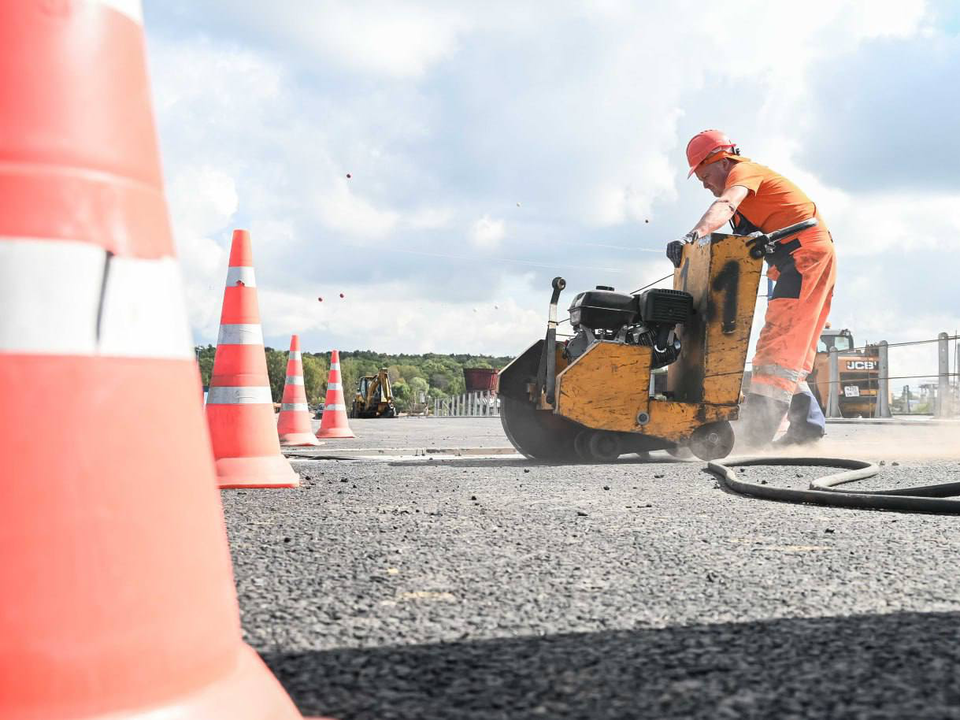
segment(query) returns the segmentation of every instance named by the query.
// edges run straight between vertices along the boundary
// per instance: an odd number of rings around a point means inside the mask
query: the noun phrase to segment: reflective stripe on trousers
[[[750,392],[786,402],[798,391],[798,385],[812,369],[818,341],[829,312],[836,276],[836,265],[833,244],[828,242],[817,242],[798,248],[791,257],[792,265],[788,267],[794,279],[786,296],[778,292],[768,303],[764,325],[759,336],[753,361],[754,373],[751,380]],[[781,283],[786,272],[781,269]]]

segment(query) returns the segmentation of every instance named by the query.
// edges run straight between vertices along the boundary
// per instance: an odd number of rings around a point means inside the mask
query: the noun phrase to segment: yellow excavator
[[[532,459],[556,462],[610,462],[625,454],[662,449],[677,455],[691,453],[707,461],[727,456],[736,441],[730,421],[738,418],[741,384],[750,337],[763,257],[773,252],[777,242],[816,224],[813,218],[771,233],[742,236],[715,233],[684,247],[681,263],[674,273],[672,289],[654,288],[629,294],[618,293],[608,286],[577,294],[569,308],[569,320],[574,336],[563,342],[557,341],[557,306],[566,282],[560,277],[554,279],[546,335],[500,371],[501,419],[506,435],[517,450]],[[666,388],[658,393],[651,381],[652,370],[667,368]]]
[[[363,376],[359,379],[356,393],[351,411],[351,418],[391,418],[396,417],[397,412],[395,407],[387,368],[381,368],[377,375]]]

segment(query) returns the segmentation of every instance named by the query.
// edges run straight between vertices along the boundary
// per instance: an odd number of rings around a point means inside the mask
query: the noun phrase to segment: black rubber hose
[[[708,462],[707,470],[717,476],[724,487],[735,493],[778,501],[858,508],[937,513],[960,514],[960,500],[942,499],[960,495],[960,482],[947,483],[916,487],[864,492],[838,488],[837,486],[876,476],[880,469],[874,464],[858,460],[838,458],[785,457],[751,457],[730,459],[731,466],[804,466],[846,468],[846,471],[819,478],[811,482],[809,489],[788,489],[750,483],[738,478],[731,468],[718,462]]]

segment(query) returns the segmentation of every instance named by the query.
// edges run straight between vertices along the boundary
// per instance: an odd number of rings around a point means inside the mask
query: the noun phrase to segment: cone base
[[[215,461],[218,485],[220,489],[239,488],[295,488],[300,486],[300,476],[295,472],[287,459],[281,455],[276,456],[256,457],[222,458]]]
[[[349,427],[344,428],[340,427],[332,427],[334,428],[323,429],[321,428],[316,435],[317,438],[355,438],[356,436]]]
[[[229,718],[233,720],[302,720],[301,715],[282,687],[253,649],[242,644],[238,651],[235,666],[223,676],[203,687],[186,695],[179,695],[160,707],[151,703],[149,707],[133,708],[120,712],[111,712],[89,716],[93,720],[143,720],[161,716],[167,720],[205,720],[209,718]]]
[[[279,436],[280,445],[283,447],[308,446],[318,446],[323,444],[316,437],[312,432],[305,432],[301,433],[290,433]]]

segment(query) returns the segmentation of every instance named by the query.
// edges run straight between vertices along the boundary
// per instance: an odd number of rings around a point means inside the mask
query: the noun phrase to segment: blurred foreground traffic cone
[[[251,648],[243,644],[229,555],[200,401],[200,389],[166,211],[145,67],[143,30],[137,2],[74,1],[70,2],[0,2],[0,380],[0,599],[0,719],[123,720],[173,719],[294,720],[301,717],[288,696]],[[48,409],[56,407],[56,422],[49,423]]]
[[[332,350],[331,355],[331,361],[324,409],[321,421],[321,426],[317,433],[317,438],[352,438],[356,437],[349,427],[342,387],[338,350]]]
[[[304,377],[299,339],[298,335],[292,335],[281,407],[277,426],[280,444],[284,446],[314,446],[322,444],[313,434],[304,385]]]
[[[250,236],[247,230],[234,230],[216,353],[206,404],[206,411],[220,488],[258,487],[298,487],[300,479],[280,451],[259,315]]]

